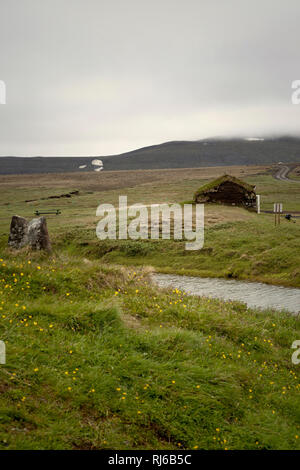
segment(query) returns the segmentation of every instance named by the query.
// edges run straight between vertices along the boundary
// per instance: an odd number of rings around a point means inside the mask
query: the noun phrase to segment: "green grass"
[[[95,229],[83,230],[79,227],[64,234],[59,234],[54,238],[55,244],[60,250],[74,255],[79,252],[91,258],[107,263],[123,264],[129,266],[153,266],[156,271],[206,277],[221,277],[257,281],[286,286],[300,287],[300,252],[299,248],[300,228],[300,223],[293,223],[282,219],[281,225],[275,228],[273,215],[263,214],[248,214],[246,210],[235,208],[238,214],[242,212],[246,214],[245,220],[221,223],[211,226],[206,226],[204,248],[197,251],[186,251],[184,241],[162,240],[111,240],[99,241],[95,235]],[[217,205],[216,210],[223,211]]]
[[[0,447],[4,449],[293,449],[299,449],[300,433],[299,370],[291,362],[291,344],[299,335],[299,319],[282,313],[262,312],[247,309],[243,304],[190,297],[177,290],[159,292],[149,284],[146,271],[108,265],[68,254],[47,255],[19,253],[17,257],[6,251],[1,262],[1,300],[0,338],[6,342],[8,364],[0,366]]]
[[[248,309],[242,304],[187,296],[181,291],[159,290],[149,283],[147,265],[161,272],[256,280],[277,284],[300,287],[299,218],[295,224],[284,221],[275,230],[273,216],[264,214],[259,216],[237,207],[206,205],[205,248],[198,252],[187,252],[182,241],[99,241],[96,237],[96,207],[102,202],[117,204],[119,194],[127,194],[129,203],[180,202],[191,199],[194,192],[208,177],[201,179],[203,169],[194,171],[185,179],[184,172],[152,173],[126,174],[127,184],[123,175],[79,176],[48,176],[41,180],[16,177],[3,183],[0,210],[0,245],[2,256],[0,263],[0,339],[6,342],[7,363],[0,366],[0,449],[299,449],[300,434],[299,367],[291,362],[291,344],[300,337],[299,318],[270,310],[264,312]],[[50,255],[23,250],[15,252],[6,249],[10,219],[15,213],[31,218],[36,208],[61,208],[62,216],[46,217],[54,252]],[[245,177],[248,184],[256,184],[264,209],[271,209],[273,202],[282,202],[286,210],[300,210],[300,184],[275,181],[269,174]],[[69,199],[24,201],[64,193],[80,188],[80,195]]]
[[[151,182],[146,180],[147,172],[128,174],[131,186],[124,187],[125,182],[118,173],[104,174],[95,181],[95,175],[85,176],[79,182],[77,173],[67,178],[48,175],[45,182],[33,179],[31,183],[16,176],[16,187],[8,181],[3,187],[2,202],[0,206],[0,237],[4,245],[7,239],[11,215],[18,214],[31,218],[35,209],[59,208],[62,212],[62,216],[48,216],[47,220],[51,239],[56,248],[72,255],[82,254],[104,262],[136,266],[151,265],[159,271],[200,276],[227,277],[300,287],[300,253],[299,249],[300,219],[296,219],[296,224],[282,219],[282,225],[275,229],[273,215],[262,214],[259,216],[246,210],[236,207],[205,204],[206,217],[204,249],[196,252],[186,252],[183,242],[163,241],[115,241],[99,242],[94,234],[99,219],[95,216],[96,209],[99,203],[109,203],[117,205],[119,194],[128,195],[128,204],[141,203],[180,202],[191,199],[193,194],[205,180],[193,178],[197,170],[200,175],[206,169],[196,170],[185,178],[185,172],[157,172],[151,176]],[[261,195],[262,209],[271,210],[274,202],[282,202],[285,210],[300,210],[300,184],[276,180],[268,174],[242,176],[243,180],[257,187],[257,193]],[[68,192],[79,188],[81,195],[57,200],[40,200],[30,203],[24,201]],[[101,189],[102,179],[105,189]],[[109,190],[109,184],[115,188]],[[46,186],[38,187],[42,183]]]

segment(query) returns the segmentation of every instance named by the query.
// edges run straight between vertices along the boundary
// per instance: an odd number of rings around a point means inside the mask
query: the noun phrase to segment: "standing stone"
[[[51,245],[47,227],[46,218],[41,216],[40,218],[36,218],[31,220],[28,224],[28,241],[32,249],[39,250],[44,250],[51,251]]]
[[[17,216],[13,216],[11,221],[10,232],[8,243],[10,247],[18,249],[28,244],[32,249],[37,250],[44,250],[51,251],[51,245],[47,227],[46,219],[47,218],[43,217],[32,219],[29,223],[25,218]]]
[[[28,223],[26,219],[22,217],[16,215],[12,217],[10,228],[10,233],[8,243],[12,248],[17,248],[15,249],[21,248],[27,244],[28,242],[27,232],[28,228]]]

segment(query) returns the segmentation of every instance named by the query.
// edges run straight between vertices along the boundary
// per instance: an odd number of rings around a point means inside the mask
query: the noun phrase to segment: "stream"
[[[264,283],[230,280],[218,278],[205,278],[155,273],[152,277],[153,282],[163,288],[169,287],[178,289],[192,295],[202,296],[222,299],[226,301],[230,300],[239,301],[246,303],[248,307],[265,309],[270,308],[278,310],[283,310],[295,314],[300,312],[300,288],[290,288],[265,284]]]

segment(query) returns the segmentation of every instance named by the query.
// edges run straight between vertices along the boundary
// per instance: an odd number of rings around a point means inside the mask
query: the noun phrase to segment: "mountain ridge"
[[[90,163],[96,158],[103,160],[104,171],[156,169],[179,168],[193,168],[209,166],[252,165],[281,163],[293,163],[300,162],[300,137],[286,137],[262,138],[258,137],[244,138],[221,138],[216,137],[193,141],[171,141],[144,147],[120,154],[105,156],[60,157],[56,156],[50,157],[37,156],[33,157],[5,156],[0,157],[0,174],[16,174],[78,172],[92,171],[96,168]],[[82,170],[78,167],[83,165],[87,165]]]

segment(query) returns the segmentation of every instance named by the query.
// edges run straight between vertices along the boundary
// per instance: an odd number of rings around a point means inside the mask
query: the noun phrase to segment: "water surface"
[[[215,278],[204,278],[156,273],[152,275],[153,281],[160,287],[170,287],[179,289],[189,294],[201,296],[217,298],[225,300],[232,300],[244,302],[250,307],[266,309],[271,308],[278,310],[286,310],[295,314],[300,312],[300,289],[296,288],[290,288],[279,286],[275,286],[262,283],[231,280]]]

